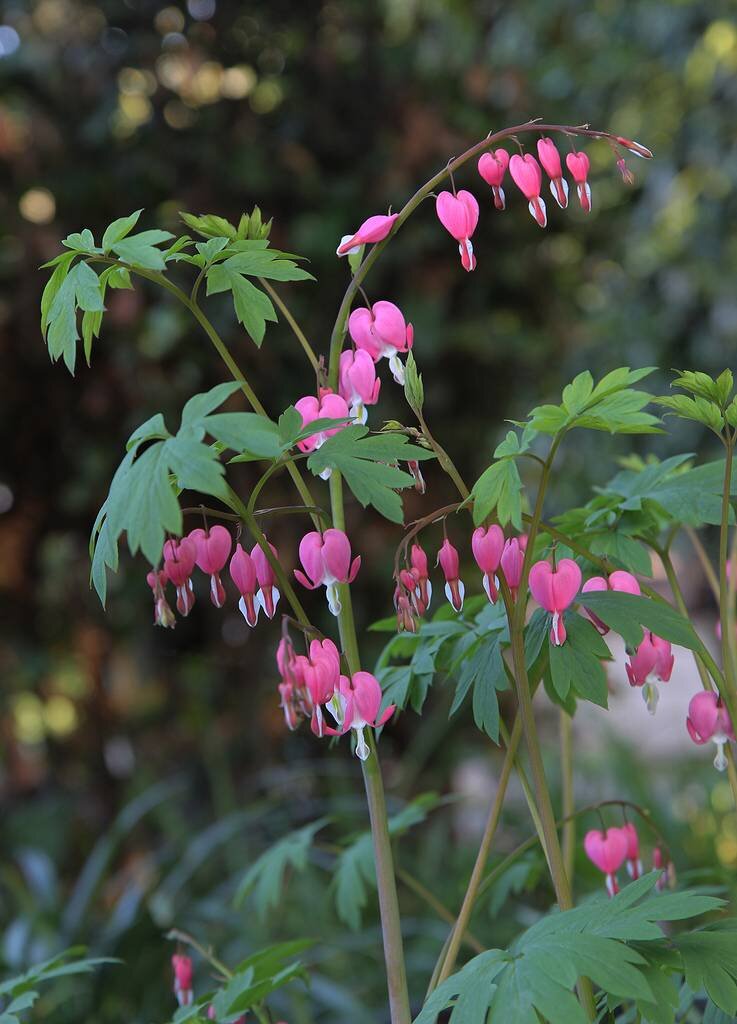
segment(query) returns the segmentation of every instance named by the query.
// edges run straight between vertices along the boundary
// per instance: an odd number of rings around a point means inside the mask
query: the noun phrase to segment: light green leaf
[[[324,817],[287,835],[263,853],[249,868],[237,889],[233,902],[237,907],[241,906],[248,895],[252,894],[256,911],[261,918],[265,918],[268,912],[278,906],[284,895],[284,876],[289,868],[297,872],[304,871],[308,864],[308,859],[315,835],[330,822],[329,818]]]
[[[137,223],[143,209],[140,209],[129,216],[120,218],[113,221],[106,229],[103,235],[102,242],[102,252],[108,253],[113,244],[121,240],[126,237]]]
[[[111,244],[112,251],[125,263],[147,269],[158,271],[165,269],[165,262],[163,252],[158,246],[162,243],[174,237],[170,232],[155,229],[151,229],[134,235],[129,235]]]
[[[518,531],[522,526],[522,483],[514,458],[504,458],[489,466],[475,483],[471,495],[473,502],[473,518],[475,525],[480,525],[494,510],[499,523],[503,526],[510,522]]]

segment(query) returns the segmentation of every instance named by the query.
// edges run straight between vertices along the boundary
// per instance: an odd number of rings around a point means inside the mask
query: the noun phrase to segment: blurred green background
[[[307,933],[319,937],[313,990],[276,1006],[291,1022],[375,1020],[383,1001],[375,909],[370,905],[364,929],[347,940],[316,874],[293,882],[288,903],[264,922],[230,901],[244,869],[270,840],[320,814],[333,814],[344,833],[366,826],[357,764],[303,734],[284,734],[275,692],[275,625],[249,634],[233,605],[218,614],[202,594],[194,614],[171,634],[153,628],[144,565],[125,557],[105,614],[87,587],[89,529],[132,428],[160,409],[173,425],[185,398],[224,379],[217,357],[179,308],[147,288],[113,294],[91,370],[81,365],[75,379],[49,362],[38,330],[39,264],[57,253],[61,236],[146,207],[141,224],[179,231],[177,210],[237,216],[257,203],[274,222],[273,244],[306,255],[318,282],[281,289],[314,346],[323,352],[348,273],[334,254],[337,239],[371,214],[399,207],[424,179],[489,131],[533,117],[612,129],[654,149],[652,165],[630,158],[636,186],[623,186],[606,145],[589,146],[594,213],[549,208],[550,225],[543,235],[508,182],[508,210],[498,215],[472,166],[458,177],[482,202],[475,274],[462,274],[453,244],[425,203],[366,282],[371,299],[392,298],[413,322],[431,424],[470,478],[484,466],[506,418],[520,416],[586,366],[599,373],[624,363],[721,371],[735,354],[737,28],[729,2],[401,0],[297,2],[6,0],[0,21],[0,310],[2,451],[0,455],[0,790],[4,807],[0,842],[0,964],[12,971],[77,940],[127,962],[87,985],[74,1004],[44,1006],[58,1020],[162,1021],[172,1012],[166,928],[184,926],[234,960],[264,942]],[[436,812],[403,853],[419,877],[451,908],[458,905],[496,762],[467,712],[446,725],[449,697],[432,695],[422,724],[410,711],[382,740],[387,778],[398,799],[431,789],[467,797]],[[586,798],[629,794],[656,805],[676,850],[714,873],[737,866],[737,835],[720,788],[676,758],[655,763],[627,748],[585,753]],[[273,415],[313,387],[285,325],[272,325],[260,355],[217,299],[207,306]],[[352,530],[365,560],[356,610],[362,627],[391,611],[390,567],[398,530],[354,509]],[[446,931],[419,900],[404,892],[413,994],[418,998]],[[581,501],[612,469],[597,438],[568,449],[553,502]],[[512,896],[499,925],[482,909],[476,929],[487,944],[503,942],[551,900],[544,883],[534,896]],[[431,469],[426,503],[410,495],[409,515],[442,505],[451,492]],[[517,798],[501,838],[505,850],[527,836],[529,825]],[[398,390],[386,380],[380,416],[406,418]],[[298,537],[280,520],[273,536],[289,564]],[[656,451],[693,450],[694,436],[675,432]],[[276,483],[272,503],[291,499]],[[604,442],[613,459],[626,448]]]

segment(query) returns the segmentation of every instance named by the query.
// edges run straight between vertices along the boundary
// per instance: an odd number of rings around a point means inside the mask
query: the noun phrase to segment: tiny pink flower
[[[426,483],[422,473],[419,461],[415,460],[407,460],[407,470],[413,477],[415,482],[414,489],[419,493],[424,495],[426,491]]]
[[[164,570],[168,578],[175,585],[177,597],[177,608],[182,616],[187,616],[193,607],[195,600],[191,576],[195,566],[197,553],[195,544],[189,539],[185,537],[177,541],[173,539],[167,540],[163,546]]]
[[[291,731],[296,730],[302,714],[311,714],[313,710],[311,706],[307,710],[304,706],[303,696],[305,692],[303,674],[303,668],[306,658],[296,656],[290,639],[285,636],[279,643],[276,654],[277,665],[281,676],[281,682],[278,686],[280,697],[280,706],[283,711],[287,728]]]
[[[389,215],[374,215],[363,222],[355,234],[343,236],[337,250],[337,255],[341,256],[356,253],[363,244],[375,243],[382,240],[388,236],[399,214],[391,214]]]
[[[565,209],[568,204],[568,183],[563,177],[560,155],[552,139],[545,137],[539,140],[537,144],[538,157],[543,168],[550,179],[550,189],[551,193],[561,209]]]
[[[250,557],[255,567],[257,580],[259,587],[255,600],[256,608],[261,608],[269,619],[273,619],[280,596],[274,571],[265,553],[259,545],[255,544],[250,553]],[[269,542],[269,547],[274,557],[278,561],[278,552],[274,545]]]
[[[365,424],[368,418],[367,407],[377,403],[382,382],[377,378],[375,363],[370,353],[363,349],[352,350],[347,349],[342,352],[340,359],[340,395],[348,403],[350,415],[356,423]]]
[[[705,691],[695,695],[689,703],[688,716],[686,723],[689,734],[694,743],[701,745],[711,740],[715,743],[718,750],[713,764],[718,771],[724,771],[727,767],[727,760],[724,749],[727,743],[735,740],[735,733],[731,719],[719,695],[710,691]]]
[[[310,590],[325,585],[328,607],[333,615],[338,616],[342,608],[339,596],[338,584],[353,582],[360,567],[361,561],[360,555],[351,561],[351,547],[349,539],[343,531],[331,528],[321,533],[314,530],[303,537],[299,546],[299,555],[304,571],[294,570],[295,577],[304,586]]]
[[[471,239],[478,222],[479,212],[478,202],[472,194],[466,190],[459,190],[456,195],[444,190],[438,194],[436,201],[436,213],[441,223],[446,229],[459,243],[459,251],[463,268],[467,271],[472,271],[477,266]]]
[[[173,628],[176,624],[175,616],[166,598],[165,590],[168,578],[165,568],[158,571],[152,571],[147,574],[146,581],[153,591],[154,605],[154,624],[167,628]]]
[[[617,161],[617,167],[622,177],[623,182],[627,185],[632,186],[635,182],[635,178],[633,173],[628,167],[624,158],[619,158]]]
[[[400,385],[404,385],[404,366],[399,358],[399,354],[409,351],[413,344],[414,335],[412,324],[407,324],[400,309],[392,301],[380,300],[373,304],[371,308],[361,307],[354,309],[349,318],[348,329],[351,337],[357,348],[366,351],[376,363],[383,358],[387,358],[395,381]]]
[[[586,213],[590,212],[592,207],[591,196],[591,190],[587,180],[590,164],[588,156],[583,152],[571,152],[566,155],[566,164],[576,184],[578,197],[581,207]]]
[[[253,559],[243,548],[240,543],[237,543],[229,567],[230,575],[241,596],[239,602],[239,608],[249,626],[255,626],[258,619],[259,607],[256,603],[256,592],[258,588],[256,569]]]
[[[438,553],[437,564],[441,566],[446,579],[445,590],[446,597],[456,612],[460,612],[463,606],[465,591],[465,587],[459,576],[459,558],[458,551],[446,537]]]
[[[628,838],[622,829],[614,827],[603,831],[591,830],[584,837],[584,849],[587,856],[597,868],[606,875],[606,887],[611,897],[619,891],[616,875],[627,857],[628,845]]]
[[[206,530],[201,528],[190,531],[189,538],[195,545],[197,554],[196,562],[199,568],[211,577],[210,593],[212,602],[217,608],[221,608],[225,602],[226,594],[220,578],[220,573],[224,567],[230,554],[232,543],[231,535],[227,529],[221,525],[216,525]]]
[[[634,141],[620,136],[616,136],[615,141],[634,155],[644,159],[652,159],[653,155],[649,149]]]
[[[505,194],[502,186],[509,162],[509,155],[505,149],[501,148],[482,154],[478,162],[478,173],[492,189],[495,208],[500,211],[505,209]]]
[[[629,659],[625,666],[630,685],[634,687],[642,687],[643,696],[650,714],[655,714],[659,697],[657,683],[667,683],[670,679],[674,663],[671,644],[649,631],[645,631],[642,640],[635,653],[629,655]]]
[[[328,388],[322,388],[319,397],[310,395],[301,398],[295,403],[295,407],[302,417],[302,425],[304,429],[317,420],[328,419],[345,419],[345,426],[351,421],[352,417],[345,399]],[[328,438],[339,432],[343,427],[335,426],[317,432],[298,442],[298,448],[303,452],[311,452],[320,448]],[[324,479],[328,479],[332,472],[329,467],[319,475]]]
[[[188,955],[174,954],[171,959],[174,976],[174,992],[180,1007],[189,1006],[193,1001],[193,973],[192,960]]]
[[[527,199],[529,211],[540,227],[545,228],[547,223],[547,216],[545,203],[540,194],[542,183],[542,174],[539,164],[533,155],[528,153],[523,156],[515,154],[510,158],[509,169],[514,182]]]
[[[329,735],[343,735],[352,729],[355,733],[356,741],[356,754],[363,762],[369,757],[370,749],[365,739],[364,733],[365,727],[378,728],[387,722],[396,709],[395,705],[390,705],[380,714],[382,695],[381,687],[377,679],[370,673],[363,671],[355,672],[352,677],[340,676],[339,689],[327,706],[336,722],[337,729],[325,725],[325,732]]]
[[[564,558],[559,561],[555,570],[547,561],[538,561],[530,568],[529,581],[530,591],[540,606],[553,615],[550,639],[554,645],[559,646],[565,642],[566,634],[562,613],[573,602],[581,587],[582,573],[577,563],[571,559]]]
[[[500,566],[513,600],[516,599],[521,578],[527,542],[527,535],[519,535],[521,536],[508,539],[505,543],[500,561]]]
[[[415,605],[416,583],[413,573],[405,570],[400,575],[400,579],[395,588],[393,599],[394,606],[397,614],[397,631],[401,633],[403,631],[415,633],[417,629],[417,624],[415,618]],[[406,574],[410,582],[403,582]]]
[[[610,574],[609,579],[599,576],[593,577],[586,581],[582,588],[582,593],[602,592],[608,590],[640,595],[641,591],[638,581],[634,575],[624,570],[616,570]],[[584,608],[585,612],[602,636],[606,635],[609,631],[609,627],[588,608]]]
[[[505,542],[503,531],[498,525],[493,525],[487,528],[477,527],[472,536],[472,552],[477,563],[483,574],[483,587],[490,601],[494,604],[498,597],[498,581],[495,576],[500,564]]]
[[[627,840],[626,866],[628,874],[633,880],[639,878],[643,873],[643,866],[640,858],[639,845],[639,838],[635,825],[631,822],[627,822],[620,828]]]

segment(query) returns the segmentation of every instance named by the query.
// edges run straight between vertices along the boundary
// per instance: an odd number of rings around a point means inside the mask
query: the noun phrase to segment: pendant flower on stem
[[[582,588],[582,594],[596,592],[612,591],[626,593],[639,596],[641,592],[639,583],[634,575],[624,570],[616,570],[609,575],[608,579],[601,576],[592,577],[585,582]],[[606,635],[609,631],[609,627],[589,609],[584,607],[585,613],[602,636]]]
[[[320,586],[325,586],[328,606],[333,615],[338,616],[342,609],[339,597],[338,584],[353,582],[360,567],[361,559],[359,555],[351,561],[351,546],[347,535],[341,530],[330,528],[321,533],[317,531],[312,531],[303,537],[299,546],[299,555],[304,571],[294,569],[294,574],[298,581],[308,589],[315,589]]]
[[[257,542],[249,553],[255,567],[259,589],[256,595],[256,606],[262,608],[269,619],[273,619],[280,596],[280,592],[277,585],[277,577],[266,555]],[[279,557],[276,547],[267,541],[270,550],[277,562]]]
[[[193,607],[195,600],[191,576],[195,566],[197,553],[195,544],[189,539],[185,537],[178,540],[170,539],[165,542],[163,547],[164,569],[168,579],[175,585],[177,597],[176,603],[179,613],[186,617]]]
[[[503,187],[503,182],[509,163],[509,155],[505,149],[501,148],[482,154],[478,162],[478,172],[485,182],[491,187],[494,200],[495,208],[500,211],[505,210],[505,195]]]
[[[385,300],[379,300],[370,307],[359,307],[351,313],[348,322],[349,334],[357,348],[367,352],[376,364],[383,358],[387,358],[395,381],[400,385],[404,384],[404,366],[399,358],[399,354],[408,352],[413,346],[414,334],[412,324],[407,324],[401,310],[392,302]]]
[[[550,179],[550,191],[560,208],[565,209],[568,204],[569,185],[563,176],[560,154],[551,138],[543,137],[537,142],[537,150],[540,163]]]
[[[523,156],[515,153],[511,158],[509,164],[510,173],[515,183],[528,201],[529,212],[541,228],[545,228],[547,224],[547,217],[545,201],[541,198],[542,176],[541,168],[533,155],[528,153]]]
[[[166,585],[169,581],[165,568],[157,571],[152,571],[147,574],[146,580],[152,591],[154,602],[154,624],[167,628],[174,628],[176,621],[174,614],[167,600],[165,592]]]
[[[345,399],[328,388],[321,388],[318,397],[311,395],[302,397],[295,403],[295,407],[302,417],[302,425],[304,429],[317,420],[328,419],[345,419],[347,425],[352,418]],[[307,453],[319,449],[327,439],[340,431],[342,427],[338,425],[317,432],[298,442],[298,448],[303,452]],[[330,475],[329,469],[324,478]]]
[[[639,838],[635,825],[631,822],[625,822],[621,829],[627,840],[626,866],[629,876],[634,880],[640,877],[643,873],[643,866],[640,858],[639,845]]]
[[[244,550],[240,543],[237,543],[229,566],[230,577],[241,595],[238,606],[248,625],[252,627],[257,623],[260,606],[256,600],[256,592],[258,588],[256,569],[254,562],[249,553]]]
[[[559,561],[555,570],[548,561],[538,561],[530,568],[529,581],[530,590],[537,603],[552,615],[552,626],[550,634],[551,643],[559,647],[565,642],[566,632],[562,614],[575,599],[581,586],[582,576],[581,570],[577,563],[571,559],[564,558]]]
[[[667,683],[670,679],[674,663],[671,644],[649,631],[645,631],[641,642],[634,654],[630,653],[628,661],[625,666],[630,685],[634,687],[642,687],[643,696],[650,714],[655,714],[659,697],[658,683]]]
[[[438,553],[437,564],[441,566],[446,579],[445,592],[447,599],[456,612],[460,612],[463,607],[465,591],[465,587],[459,576],[459,557],[457,549],[446,537]]]
[[[605,874],[607,890],[612,897],[619,892],[619,886],[617,881],[616,874],[626,859],[628,850],[628,838],[622,829],[615,827],[603,830],[591,830],[584,836],[584,849],[587,856],[597,868]]]
[[[172,967],[174,974],[174,993],[180,1007],[190,1006],[193,1002],[193,967],[191,957],[180,954],[174,954],[171,959]]]
[[[345,349],[340,356],[339,385],[340,396],[348,403],[350,414],[356,424],[365,424],[368,417],[367,406],[377,403],[382,382],[377,378],[375,364],[371,355],[365,349]]]
[[[495,576],[500,564],[505,544],[504,534],[500,526],[495,524],[487,528],[477,527],[472,536],[472,552],[477,563],[483,574],[483,587],[491,603],[495,603],[498,597],[498,581]]]
[[[190,532],[189,539],[195,544],[196,552],[196,563],[202,571],[210,575],[210,594],[213,605],[218,608],[223,607],[226,597],[225,591],[220,578],[220,574],[226,563],[231,552],[232,540],[229,532],[223,525],[216,525],[208,529],[198,528]]]
[[[583,152],[576,151],[566,154],[566,164],[576,184],[578,198],[582,209],[587,213],[591,212],[592,204],[590,187],[587,180],[590,164],[588,156]]]
[[[501,570],[511,594],[512,599],[516,600],[522,573],[527,542],[527,535],[522,535],[509,539],[505,542],[500,561]]]
[[[374,215],[365,220],[354,234],[343,236],[336,251],[338,256],[350,255],[358,252],[361,246],[365,244],[375,243],[382,240],[388,236],[399,214],[390,214],[388,215]]]
[[[463,268],[467,271],[472,271],[477,267],[471,239],[478,223],[479,211],[478,202],[472,194],[466,190],[459,190],[455,195],[448,191],[443,191],[438,194],[436,201],[436,213],[441,223],[451,235],[459,244],[459,251]]]
[[[694,743],[701,745],[711,741],[715,743],[717,751],[714,761],[714,767],[721,772],[725,771],[728,763],[725,752],[726,743],[735,740],[735,734],[731,718],[718,694],[711,691],[705,691],[695,695],[690,701],[686,723],[689,734]]]
[[[384,725],[391,717],[396,709],[396,705],[389,705],[381,714],[382,691],[378,680],[370,673],[363,671],[357,671],[350,678],[344,675],[340,676],[339,687],[327,707],[336,722],[337,728],[325,725],[324,730],[327,735],[343,735],[353,729],[356,739],[356,754],[363,762],[369,757],[370,751],[363,732],[367,727],[378,728]]]

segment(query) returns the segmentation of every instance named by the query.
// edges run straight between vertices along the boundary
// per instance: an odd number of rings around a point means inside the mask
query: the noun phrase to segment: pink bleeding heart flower
[[[410,563],[417,582],[417,591],[418,611],[421,616],[430,605],[432,596],[432,585],[429,578],[428,561],[425,551],[419,544],[415,543],[411,546],[410,557]]]
[[[404,384],[404,366],[399,358],[399,353],[407,352],[412,348],[414,337],[412,324],[407,324],[401,310],[392,302],[385,300],[378,300],[370,308],[360,307],[354,310],[349,317],[348,328],[351,338],[358,349],[366,351],[376,364],[383,358],[387,358],[395,381],[400,385]]]
[[[487,528],[477,527],[472,536],[472,552],[477,563],[483,574],[483,587],[491,603],[495,603],[498,597],[498,583],[495,576],[500,564],[505,544],[504,532],[495,524]]]
[[[551,138],[543,137],[537,142],[537,150],[540,163],[550,179],[550,189],[551,193],[561,209],[565,209],[568,204],[568,183],[563,177],[560,154]]]
[[[641,591],[638,581],[634,575],[624,570],[616,570],[610,574],[609,579],[599,576],[593,577],[586,581],[582,588],[582,593],[603,592],[608,590],[636,595],[640,595]],[[606,635],[609,631],[609,627],[588,608],[584,608],[585,612],[602,636]]]
[[[652,159],[653,155],[651,151],[635,141],[619,136],[615,136],[615,141],[634,155],[644,159]]]
[[[645,631],[642,640],[635,653],[630,655],[625,667],[630,685],[634,687],[642,687],[643,696],[650,714],[655,714],[659,697],[658,683],[667,683],[670,679],[674,663],[671,644],[649,631]]]
[[[157,571],[152,571],[147,574],[146,580],[152,591],[154,602],[154,624],[167,628],[173,628],[176,624],[175,616],[166,598],[165,589],[169,580],[165,568]]]
[[[253,559],[243,548],[240,543],[237,543],[229,567],[230,577],[241,595],[238,606],[248,625],[252,627],[256,625],[258,619],[259,607],[256,603],[256,592],[258,588],[256,569]]]
[[[365,220],[354,234],[343,236],[337,250],[337,255],[341,256],[355,254],[363,244],[375,243],[384,239],[389,235],[399,214],[391,214],[387,215],[374,215]]]
[[[479,212],[478,202],[472,194],[466,190],[459,190],[455,195],[447,191],[443,191],[438,194],[436,201],[436,213],[441,223],[445,228],[459,243],[459,251],[463,268],[467,271],[472,271],[477,267],[471,239],[478,222]]]
[[[301,398],[294,404],[302,419],[302,427],[305,428],[317,420],[328,419],[344,419],[346,427],[352,418],[345,399],[328,388],[322,388],[318,397],[310,395]],[[305,453],[314,451],[320,448],[328,438],[336,434],[343,428],[340,424],[319,431],[298,442],[298,448]],[[328,467],[320,473],[321,479],[328,479],[333,471]]]
[[[511,157],[509,165],[510,173],[515,183],[528,201],[529,212],[541,228],[545,228],[547,223],[546,205],[540,194],[542,183],[542,174],[540,166],[534,156],[528,153],[523,156],[516,154]]]
[[[559,561],[556,570],[546,561],[538,561],[530,568],[529,581],[530,591],[538,604],[553,615],[550,639],[554,645],[559,646],[565,642],[566,634],[562,613],[573,602],[581,587],[582,573],[577,563],[571,559],[565,558]]]
[[[188,955],[174,954],[171,959],[174,976],[174,993],[180,1007],[189,1006],[193,1001],[193,971],[192,960]]]
[[[438,554],[437,563],[441,566],[446,579],[445,590],[446,597],[456,612],[460,612],[463,606],[465,591],[465,587],[459,576],[459,556],[457,550],[446,536]]]
[[[522,535],[509,539],[505,542],[500,561],[500,566],[513,600],[516,600],[522,573],[527,542],[527,535]]]
[[[350,677],[340,676],[339,689],[327,706],[337,725],[336,729],[326,725],[324,730],[327,735],[342,735],[351,730],[355,731],[356,743],[356,754],[363,762],[370,756],[370,749],[363,734],[366,727],[379,728],[387,722],[396,709],[396,705],[390,705],[380,714],[382,698],[381,686],[375,676],[365,671],[358,671]]]
[[[591,190],[587,180],[590,164],[588,156],[583,152],[575,152],[566,154],[566,164],[576,184],[579,201],[584,212],[589,213],[592,207]]]
[[[400,579],[395,588],[393,601],[397,616],[397,631],[400,633],[404,631],[413,633],[417,630],[415,601],[416,587],[416,580],[412,572],[405,570],[400,575]],[[405,573],[409,580],[405,582]]]
[[[478,173],[492,189],[495,208],[500,211],[505,209],[505,194],[502,186],[509,162],[509,155],[504,148],[482,154],[478,162]]]
[[[255,544],[250,553],[250,557],[255,566],[257,581],[259,585],[255,600],[256,609],[261,608],[269,619],[273,619],[280,596],[280,592],[277,586],[277,579],[274,571],[265,553],[259,544]],[[279,556],[276,547],[267,541],[270,551],[278,563]]]
[[[375,363],[370,353],[363,349],[352,350],[346,349],[341,353],[339,374],[340,384],[340,395],[348,403],[350,415],[356,423],[365,424],[368,418],[367,407],[377,403],[382,382],[377,378]]]
[[[186,617],[194,606],[195,598],[191,577],[196,561],[197,553],[195,544],[189,539],[185,537],[177,541],[173,539],[167,540],[163,547],[164,570],[168,578],[175,585],[177,597],[177,608],[181,615]]]
[[[294,570],[295,577],[304,586],[310,590],[325,585],[328,607],[333,615],[338,616],[342,608],[339,596],[338,584],[353,582],[360,567],[361,561],[360,555],[351,561],[351,546],[347,535],[341,530],[330,528],[321,533],[314,530],[303,537],[299,546],[299,557],[305,571]]]
[[[311,727],[314,734],[322,738],[325,729],[322,709],[334,696],[340,685],[340,655],[334,642],[327,638],[322,641],[316,640],[311,641],[309,655],[304,661],[302,672],[306,694],[306,710],[311,708]]]
[[[216,525],[206,530],[201,528],[190,531],[189,538],[195,545],[197,554],[196,561],[199,568],[211,577],[210,593],[212,602],[215,607],[220,608],[224,605],[226,596],[220,577],[220,573],[224,567],[230,554],[232,543],[231,535],[227,529],[221,525]]]
[[[639,878],[643,873],[643,866],[640,858],[639,845],[639,838],[635,825],[631,822],[626,822],[621,828],[627,839],[626,865],[628,874],[633,880]]]
[[[694,743],[701,745],[713,740],[717,748],[714,765],[718,771],[725,771],[728,763],[725,753],[725,747],[728,742],[735,740],[735,734],[731,718],[718,693],[705,691],[695,695],[690,701],[686,723],[689,734]]]
[[[584,842],[585,853],[595,866],[606,875],[606,887],[611,897],[619,891],[616,874],[626,859],[628,850],[628,838],[622,829],[614,827],[603,831],[591,830],[585,835]]]
[[[284,636],[277,647],[276,659],[281,679],[278,689],[280,696],[280,703],[285,719],[285,723],[290,731],[294,731],[298,726],[301,715],[305,713],[301,698],[304,691],[303,671],[302,666],[306,659],[295,654],[293,646],[288,636]]]

